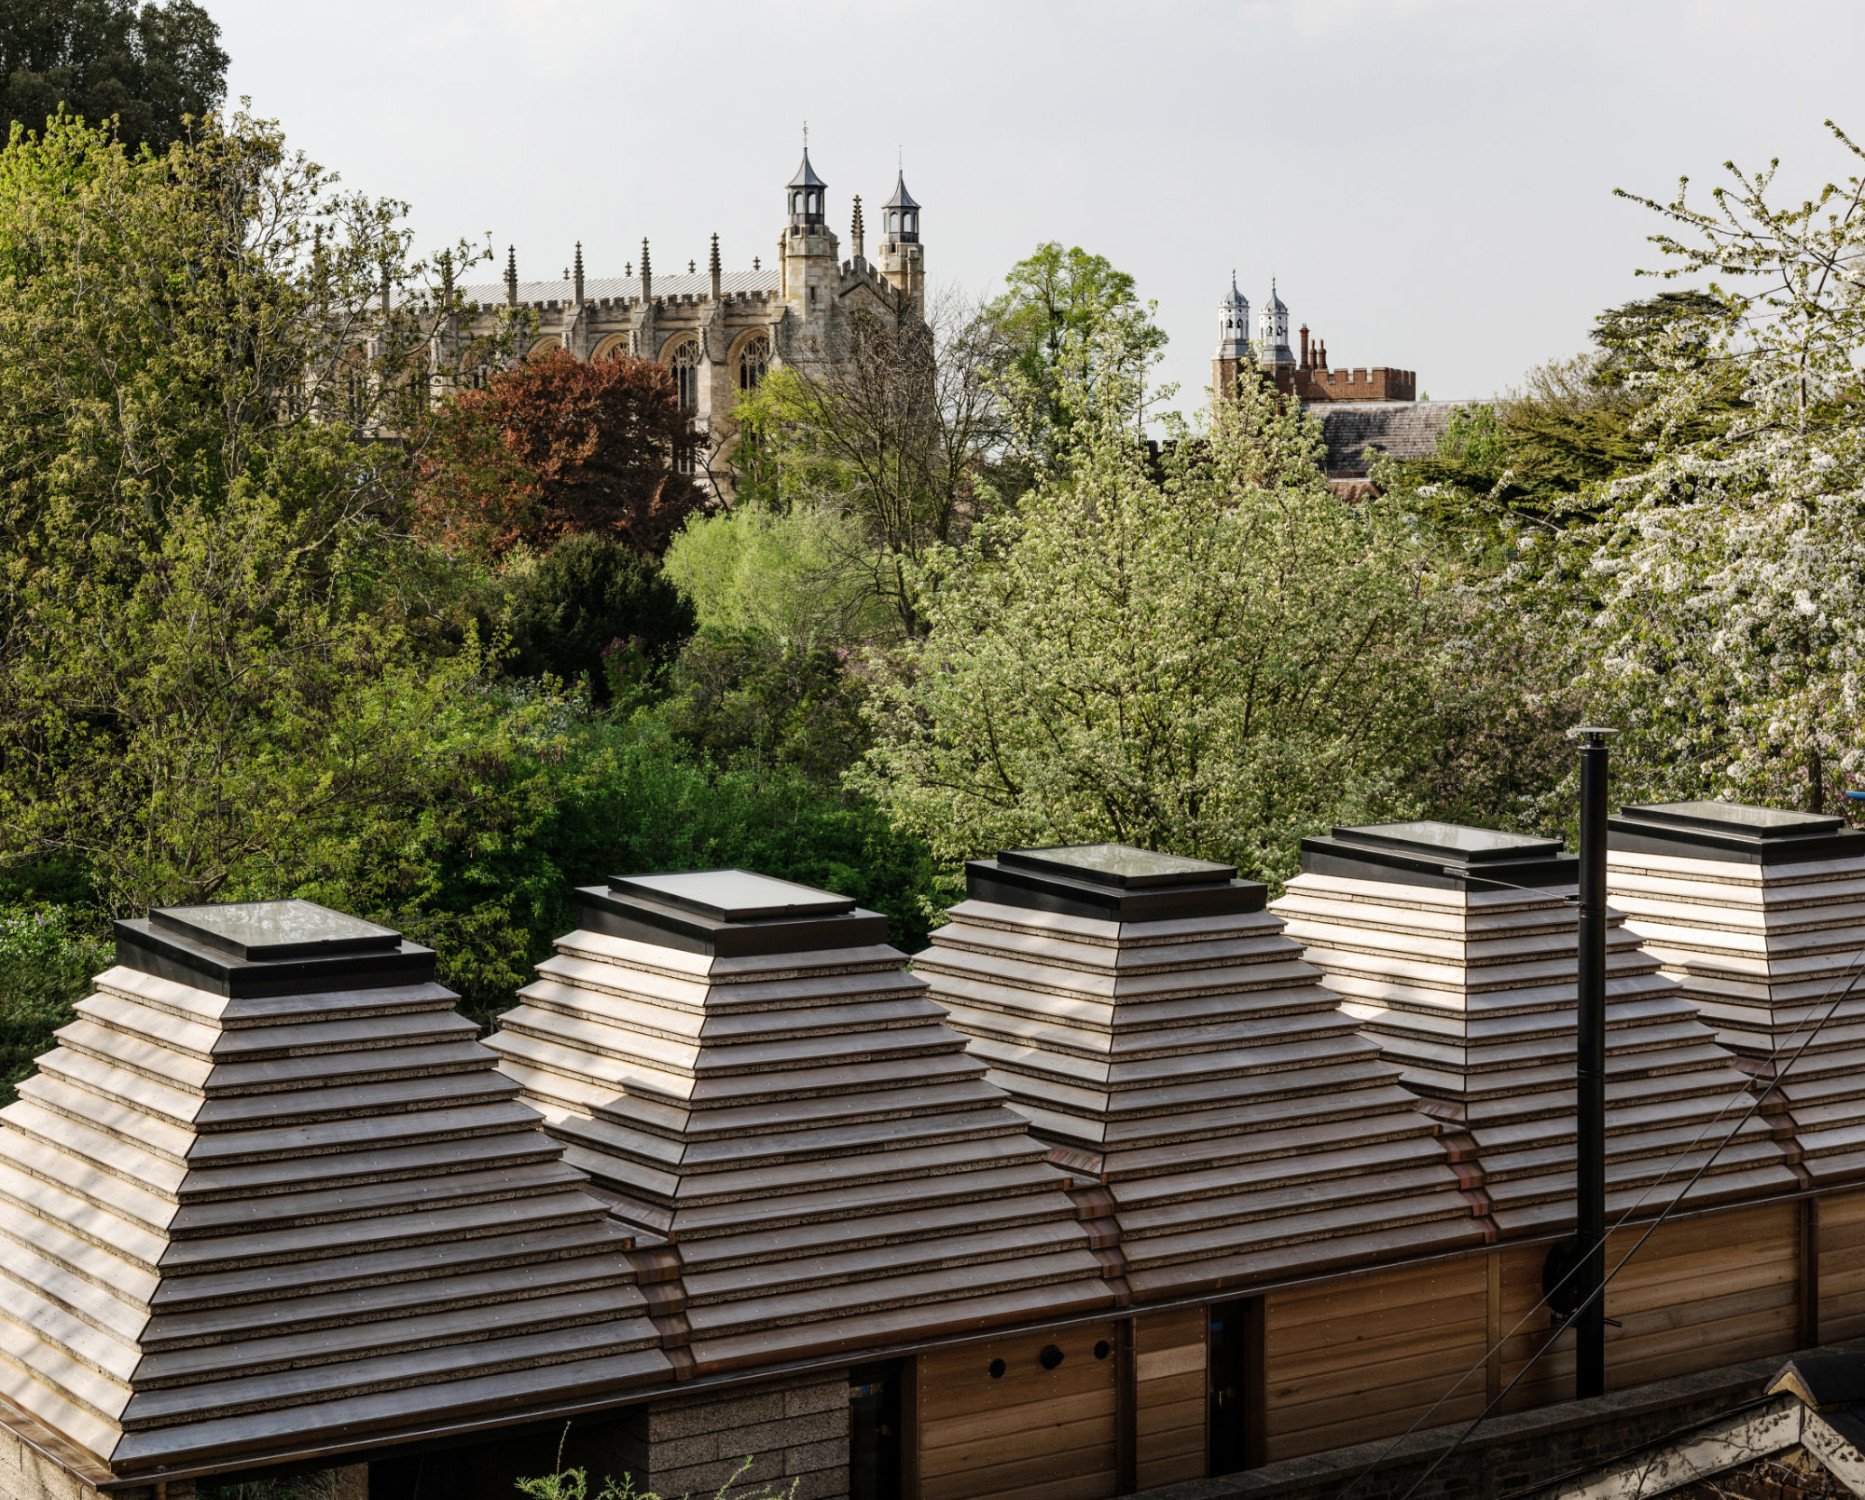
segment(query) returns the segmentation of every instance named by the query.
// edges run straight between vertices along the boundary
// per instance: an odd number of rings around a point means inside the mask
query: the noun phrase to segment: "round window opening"
[[[989,1377],[994,1380],[1002,1378],[1007,1368],[1004,1360],[1000,1358],[993,1358],[987,1366]]]
[[[1050,1344],[1043,1347],[1039,1354],[1039,1363],[1044,1370],[1054,1371],[1064,1361],[1064,1353],[1056,1344]]]
[[[1097,1360],[1104,1360],[1108,1358],[1111,1352],[1111,1347],[1108,1341],[1103,1340],[1096,1343],[1093,1350],[1094,1356]]]

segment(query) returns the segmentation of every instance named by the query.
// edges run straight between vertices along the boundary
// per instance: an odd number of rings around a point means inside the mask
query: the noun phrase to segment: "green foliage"
[[[844,652],[802,649],[756,634],[729,636],[707,632],[687,645],[674,676],[675,691],[663,710],[673,730],[715,763],[775,764],[793,767],[833,796],[843,773],[867,749],[868,733],[862,710],[866,687],[850,670]]]
[[[551,1475],[517,1480],[517,1491],[533,1500],[588,1500],[590,1482],[586,1468],[562,1469]],[[773,1481],[761,1484],[752,1490],[737,1490],[738,1481],[752,1468],[753,1459],[747,1456],[733,1474],[712,1495],[712,1500],[781,1500],[795,1500],[800,1482],[794,1478],[787,1483]],[[604,1478],[594,1500],[665,1500],[658,1492],[635,1489],[631,1475],[624,1474],[621,1480]],[[679,1500],[692,1500],[692,1496],[682,1496]]]
[[[339,1493],[338,1471],[324,1470],[282,1478],[258,1477],[204,1482],[198,1489],[200,1500],[330,1500]]]
[[[1073,428],[1080,406],[1070,389],[1084,385],[1104,397],[1113,390],[1132,404],[1125,416],[1136,421],[1143,401],[1145,376],[1168,340],[1153,320],[1154,304],[1139,301],[1133,278],[1100,256],[1050,240],[1006,275],[1006,290],[984,308],[984,321],[998,333],[1003,376],[1014,410],[1029,483],[1065,462],[1075,446]]]
[[[1730,314],[1721,301],[1700,292],[1667,292],[1607,310],[1596,318],[1591,352],[1538,366],[1508,398],[1458,410],[1432,457],[1382,466],[1378,478],[1388,490],[1404,495],[1425,522],[1459,546],[1477,543],[1493,564],[1502,558],[1510,533],[1523,526],[1560,529],[1594,521],[1605,511],[1600,486],[1644,463],[1659,447],[1707,437],[1724,426],[1742,397],[1729,369],[1714,365],[1713,345]],[[1683,429],[1656,405],[1662,367],[1689,367],[1708,377],[1713,396],[1697,408]]]
[[[1751,174],[1735,168],[1704,208],[1689,201],[1685,184],[1669,202],[1639,199],[1666,221],[1653,240],[1665,258],[1664,277],[1703,278],[1703,290],[1676,318],[1626,332],[1657,434],[1650,456],[1606,487],[1607,513],[1591,549],[1551,556],[1543,591],[1583,625],[1582,692],[1628,729],[1621,758],[1646,790],[1823,808],[1865,765],[1858,706],[1865,681],[1865,425],[1859,418],[1865,345],[1865,286],[1849,271],[1865,253],[1865,152],[1828,122],[1852,172],[1810,200],[1781,208],[1771,201],[1773,167]]]
[[[745,502],[729,513],[692,519],[674,540],[664,561],[666,576],[691,603],[699,629],[720,637],[760,637],[798,652],[819,651],[885,634],[890,624],[889,612],[868,587],[866,542],[858,522],[842,511],[807,503],[780,510]],[[764,382],[781,384],[779,371]]]
[[[33,1059],[54,1045],[52,1033],[72,1019],[72,1006],[89,992],[89,979],[111,965],[111,948],[93,935],[71,910],[55,906],[30,907],[0,907],[0,1105],[11,1101],[13,1087],[31,1071]]]
[[[572,533],[540,558],[530,559],[509,571],[504,625],[511,639],[507,667],[523,676],[552,676],[568,683],[584,682],[595,704],[606,705],[614,699],[617,686],[644,690],[660,680],[694,626],[693,610],[652,560],[625,544],[591,533]]]
[[[799,766],[743,761],[721,767],[689,752],[660,719],[643,713],[620,727],[591,719],[575,756],[560,767],[556,778],[560,805],[549,857],[567,878],[556,920],[569,918],[568,883],[588,883],[612,873],[736,866],[840,892],[889,917],[891,942],[910,951],[920,946],[937,914],[941,874],[926,844],[911,832],[896,830],[879,807],[860,797],[829,794]]]
[[[667,554],[666,572],[692,602],[701,630],[681,654],[665,715],[679,736],[715,762],[791,765],[835,797],[842,772],[864,751],[867,737],[859,710],[864,688],[851,671],[849,644],[888,637],[894,618],[865,582],[866,546],[857,522],[845,513],[809,504],[779,512],[752,505],[690,522]]]
[[[1330,822],[1369,820],[1414,809],[1406,781],[1420,761],[1419,732],[1432,715],[1433,654],[1417,553],[1398,517],[1377,502],[1349,507],[1334,499],[1319,468],[1320,427],[1255,381],[1217,411],[1209,442],[1173,444],[1161,479],[1129,424],[1130,390],[1073,387],[1069,426],[1079,437],[1064,479],[1051,479],[966,548],[940,557],[929,607],[932,630],[872,703],[876,745],[854,781],[952,860],[1003,845],[1102,839],[1224,858],[1273,881],[1293,873],[1298,836]]]
[[[988,319],[974,309],[943,301],[928,309],[928,322],[907,318],[893,322],[861,311],[850,317],[839,360],[819,370],[793,366],[775,371],[733,411],[740,507],[784,513],[811,511],[832,519],[833,527],[812,539],[837,549],[837,597],[851,584],[859,601],[880,606],[894,631],[911,636],[923,628],[911,580],[929,548],[954,542],[988,509],[995,493],[992,477],[1005,435],[997,380],[1001,343]]]
[[[218,26],[194,0],[173,0],[136,6],[132,0],[0,0],[0,129],[10,121],[36,132],[62,110],[100,125],[115,119],[117,137],[132,147],[146,145],[159,152],[182,133],[184,117],[199,118],[220,107],[228,58],[220,47]]]

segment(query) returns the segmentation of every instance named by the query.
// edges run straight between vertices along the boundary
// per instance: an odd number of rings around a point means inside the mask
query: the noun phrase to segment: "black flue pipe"
[[[1605,1046],[1606,1024],[1606,871],[1608,763],[1607,729],[1586,726],[1574,732],[1579,741],[1580,773],[1577,1065],[1576,1259],[1576,1400],[1602,1394],[1605,1388]]]

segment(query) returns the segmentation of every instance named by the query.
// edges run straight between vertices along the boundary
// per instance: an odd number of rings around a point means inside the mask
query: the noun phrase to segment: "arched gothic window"
[[[668,363],[674,377],[680,408],[690,412],[698,407],[698,370],[700,358],[699,344],[696,340],[689,339],[681,342],[670,354]]]
[[[813,215],[819,212],[819,205],[818,195],[813,191],[808,194],[808,212]]]
[[[760,335],[745,343],[739,355],[737,370],[737,386],[740,394],[748,394],[756,390],[768,371],[770,356],[770,344],[767,337]]]
[[[904,215],[904,227],[906,232],[914,232],[916,215],[910,211]]]
[[[674,378],[679,404],[683,412],[692,413],[698,405],[700,348],[696,339],[685,339],[672,350],[668,362]],[[690,448],[680,456],[677,466],[679,472],[689,474],[694,472],[696,467],[694,450]]]

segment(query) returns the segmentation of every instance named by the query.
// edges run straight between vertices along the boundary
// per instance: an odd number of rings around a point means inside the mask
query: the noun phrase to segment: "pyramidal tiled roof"
[[[971,1326],[1092,1309],[1113,1297],[1060,1174],[905,966],[903,954],[885,944],[885,920],[839,896],[733,870],[621,879],[583,891],[583,928],[564,937],[491,1041],[574,1162],[611,1196],[617,1217],[641,1233],[663,1236],[698,1370],[890,1341],[961,1322]]]
[[[389,931],[301,901],[176,908],[118,926],[118,958],[0,1118],[0,1395],[120,1475],[377,1440],[534,1401],[541,1406],[668,1373],[617,1229],[551,1140],[434,976],[434,955]]]
[[[1780,1078],[1773,1097],[1785,1108],[1800,1166],[1818,1187],[1865,1175],[1865,977],[1865,832],[1847,829],[1840,818],[1718,803],[1690,802],[1624,809],[1610,821],[1608,877],[1611,900],[1688,999],[1761,1086]]]
[[[1303,840],[1303,870],[1275,905],[1361,1025],[1439,1117],[1467,1131],[1493,1219],[1503,1234],[1562,1228],[1573,1219],[1577,986],[1575,862],[1556,842],[1438,822],[1334,830],[1334,837]],[[1607,946],[1607,1184],[1609,1213],[1663,1208],[1743,1116],[1747,1079],[1617,913],[1611,913]],[[1693,1203],[1796,1186],[1785,1152],[1768,1124],[1758,1117],[1743,1125],[1690,1196]]]
[[[1353,1024],[1264,903],[1263,886],[1235,880],[1233,868],[1111,845],[1008,852],[968,867],[969,895],[914,962],[940,1003],[1059,1159],[1104,1181],[1129,1287],[1139,1299],[1210,1289],[1290,1272],[1481,1242],[1484,1233],[1428,1118]]]

